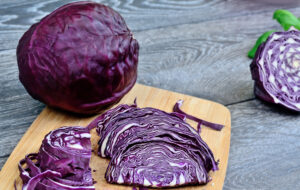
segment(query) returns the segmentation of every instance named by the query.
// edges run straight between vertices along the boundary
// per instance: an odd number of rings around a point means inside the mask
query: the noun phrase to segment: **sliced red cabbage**
[[[111,183],[134,185],[150,187],[170,187],[193,184],[205,184],[210,180],[205,168],[201,160],[202,159],[197,159],[190,154],[188,150],[180,146],[163,141],[155,141],[151,142],[130,144],[127,148],[120,151],[115,155],[113,157],[109,165],[105,176],[107,181]]]
[[[250,66],[253,80],[255,81],[254,92],[257,97],[265,101],[281,105],[291,110],[300,111],[300,31],[293,29],[292,30],[283,32],[275,32],[269,36],[266,42],[260,45]]]
[[[192,184],[190,183],[200,184],[208,182],[208,173],[211,169],[214,171],[218,169],[217,164],[211,151],[207,145],[202,139],[194,128],[184,121],[185,116],[181,113],[174,112],[172,113],[167,113],[161,110],[153,108],[139,108],[135,105],[127,105],[123,104],[106,112],[94,120],[87,128],[91,129],[96,126],[99,137],[100,135],[98,154],[102,157],[112,158],[111,163],[114,160],[120,161],[115,156],[122,157],[122,151],[133,150],[129,147],[134,147],[140,145],[150,146],[158,143],[162,145],[157,145],[161,151],[165,150],[165,145],[179,147],[181,151],[183,151],[199,163],[193,165],[204,177],[191,180],[191,178],[186,179],[184,183],[176,182],[174,186]],[[140,179],[133,179],[135,175],[127,176],[127,182],[121,182],[127,184],[143,185]],[[107,182],[116,183],[122,183],[117,181],[116,174],[118,172],[114,172]],[[171,185],[167,182],[162,183],[161,186],[173,186],[170,180]],[[139,152],[141,157],[145,157],[147,152]],[[126,161],[123,165],[115,167],[123,167],[124,170],[127,170],[126,165]],[[161,158],[151,158],[157,161]],[[173,170],[168,170],[168,172],[173,172]],[[156,182],[155,182],[151,186],[155,186]],[[183,160],[188,157],[182,157]],[[118,171],[122,170],[114,170]]]
[[[44,179],[46,178],[57,177],[61,177],[61,174],[58,172],[53,171],[49,170],[47,170],[43,172],[38,174],[33,177],[29,179],[28,183],[23,186],[22,190],[29,190],[42,189],[37,187],[40,182]]]
[[[90,170],[85,170],[89,167],[89,163],[91,156],[91,145],[90,138],[91,136],[87,128],[79,127],[63,127],[61,128],[50,132],[44,139],[41,146],[39,153],[40,166],[42,170],[50,169],[51,170],[60,172],[67,179],[75,181],[80,181],[84,184],[88,184],[92,181],[92,177],[86,177],[91,174]]]
[[[88,128],[78,127],[63,127],[52,131],[45,136],[38,154],[30,154],[25,157],[25,159],[21,160],[19,164],[20,176],[23,182],[23,190],[67,190],[71,189],[82,190],[94,190],[93,181],[89,164],[91,156],[91,149],[90,134]]]
[[[198,124],[198,132],[202,131],[201,130],[201,126],[204,125],[213,129],[216,130],[220,131],[225,126],[223,125],[209,122],[204,120],[188,114],[182,111],[180,108],[182,106],[183,102],[183,100],[178,100],[180,101],[177,101],[173,108],[173,110],[175,113],[179,113],[186,117],[187,118],[197,122]]]
[[[133,107],[137,107],[136,103],[132,105],[122,104],[113,109],[111,109],[102,114],[91,122],[86,128],[90,130],[94,128],[96,128],[98,134],[101,136],[104,129],[101,127],[103,122],[104,122],[108,119],[112,117],[115,113],[122,112],[126,111],[126,110],[131,108]]]
[[[128,143],[135,142],[142,140],[146,140],[150,141],[153,140],[166,139],[167,141],[171,141],[182,144],[182,146],[194,146],[199,147],[198,150],[201,150],[203,154],[210,158],[206,165],[209,171],[212,167],[215,171],[217,167],[212,160],[214,160],[211,152],[206,144],[194,129],[180,117],[172,113],[168,113],[154,108],[137,108],[136,105],[129,106],[124,104],[110,110],[99,117],[97,130],[100,137],[98,153],[101,157],[106,157],[110,158],[114,155],[116,151],[122,147],[126,147]]]

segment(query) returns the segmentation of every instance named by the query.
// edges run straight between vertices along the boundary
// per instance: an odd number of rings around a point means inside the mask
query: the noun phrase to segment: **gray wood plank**
[[[12,50],[14,51],[10,51],[10,54],[11,58],[10,58],[14,65],[15,63],[16,65],[16,59],[12,56],[15,56],[16,52],[16,48],[19,40],[25,31],[26,30],[9,30],[1,31],[0,29],[0,51]],[[0,62],[6,62],[5,58],[4,60],[3,58]],[[8,55],[7,53],[6,55]]]
[[[299,114],[293,113],[276,106],[269,105],[258,100],[254,100],[227,107],[231,110],[232,120],[231,143],[228,167],[225,183],[224,190],[228,190],[269,189],[300,189],[300,183],[299,179],[300,169],[300,126],[300,121]]]
[[[96,0],[96,2],[100,2],[110,6],[121,13],[126,20],[130,28],[134,30],[142,30],[167,26],[191,23],[195,23],[204,21],[236,17],[246,15],[251,15],[264,12],[272,12],[276,9],[281,8],[294,8],[295,4],[290,2],[284,1],[280,3],[271,3],[265,0],[261,1],[257,0],[253,1],[249,0],[209,0],[196,0],[188,1],[180,0],[176,1],[170,0],[148,1],[132,0],[134,1],[112,0]],[[58,7],[74,0],[46,0],[42,1],[34,0],[2,0],[0,3],[0,29],[4,30],[9,29],[24,29]]]
[[[44,107],[44,105],[38,101],[34,100],[28,95],[18,79],[18,73],[16,64],[15,53],[15,49],[0,51],[0,88],[1,86],[0,93],[1,94],[0,101],[0,119],[1,123],[0,128],[0,167],[2,167],[7,158],[32,122],[41,111]]]
[[[229,19],[216,20],[192,24],[179,25],[144,31],[134,33],[139,42],[141,47],[138,81],[144,84],[188,94],[199,97],[219,102],[225,105],[246,100],[253,99],[253,83],[251,77],[249,66],[251,61],[247,56],[247,52],[251,49],[258,36],[271,28],[281,30],[279,24],[272,20],[272,13],[262,13],[264,14],[242,16]],[[300,14],[300,7],[294,10]]]

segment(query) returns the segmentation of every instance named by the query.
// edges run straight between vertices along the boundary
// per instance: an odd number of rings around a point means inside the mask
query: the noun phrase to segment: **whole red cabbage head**
[[[32,26],[22,37],[19,42],[17,49],[17,57],[19,69],[19,76],[20,80],[30,95],[34,98],[41,101],[50,106],[74,112],[89,114],[98,112],[107,106],[117,102],[134,86],[137,76],[137,70],[139,47],[138,43],[124,21],[120,14],[109,7],[98,3],[90,2],[76,2],[62,6]]]

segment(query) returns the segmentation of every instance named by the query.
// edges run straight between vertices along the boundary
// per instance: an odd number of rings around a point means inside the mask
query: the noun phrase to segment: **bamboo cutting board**
[[[136,84],[132,90],[119,102],[122,103],[132,104],[135,98],[137,98],[137,103],[139,107],[152,107],[161,109],[170,113],[173,106],[177,100],[184,99],[182,109],[188,113],[201,118],[205,120],[226,125],[221,131],[215,131],[205,127],[202,128],[201,136],[211,149],[214,154],[216,160],[220,160],[219,170],[215,172],[211,172],[212,181],[206,185],[198,186],[191,186],[174,189],[191,190],[221,190],[224,182],[227,166],[230,143],[231,124],[230,113],[228,109],[222,105],[217,103],[177,93],[138,84]],[[69,114],[46,107],[36,119],[22,138],[4,165],[0,174],[0,190],[14,190],[14,182],[16,179],[17,188],[20,190],[22,186],[22,182],[19,176],[19,172],[17,167],[17,163],[24,158],[26,154],[38,151],[44,136],[50,131],[59,127],[76,125],[85,126],[96,117],[81,117]],[[132,190],[131,186],[113,185],[106,183],[104,176],[109,160],[101,158],[97,156],[97,143],[99,139],[94,129],[92,132],[92,142],[93,152],[90,167],[91,165],[93,177],[97,182],[95,185],[97,190]],[[188,121],[192,126],[196,128],[196,123]]]

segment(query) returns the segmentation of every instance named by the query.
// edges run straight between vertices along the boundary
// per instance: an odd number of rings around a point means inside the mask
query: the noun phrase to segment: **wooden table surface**
[[[251,60],[245,56],[259,35],[270,29],[280,29],[279,25],[272,18],[273,11],[279,8],[287,9],[300,17],[300,4],[286,3],[294,0],[282,0],[283,3],[270,4],[271,0],[216,0],[148,0],[114,0],[102,2],[120,12],[138,40],[140,45],[139,70],[138,82],[144,84],[191,95],[215,101],[224,104],[230,109],[232,117],[232,137],[228,168],[224,188],[240,190],[247,189],[300,189],[300,115],[288,112],[279,108],[262,102],[253,96],[253,87],[249,67]],[[32,122],[45,106],[29,96],[19,81],[16,57],[16,47],[19,39],[29,26],[56,8],[70,1],[62,0],[0,0],[0,169],[9,155]],[[272,0],[278,2],[281,0]]]

